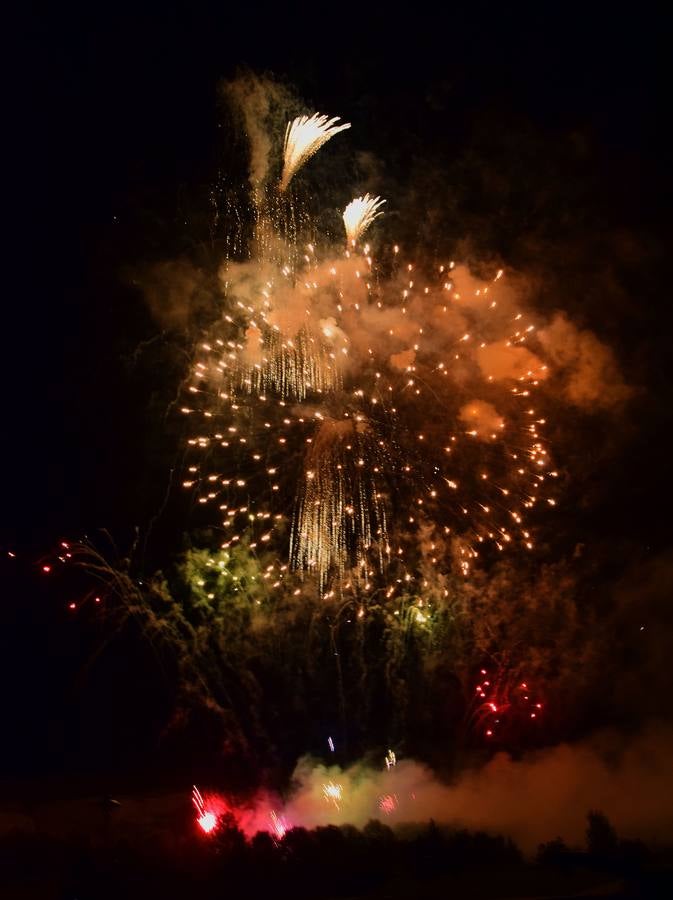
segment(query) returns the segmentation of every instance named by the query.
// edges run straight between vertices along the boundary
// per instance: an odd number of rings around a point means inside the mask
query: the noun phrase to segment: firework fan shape
[[[344,208],[343,219],[348,243],[354,246],[377,217],[384,214],[378,209],[387,201],[383,200],[378,196],[371,199],[368,193],[363,196],[354,199]]]
[[[555,504],[549,481],[557,476],[541,434],[545,421],[532,397],[548,373],[535,342],[535,325],[518,308],[499,271],[490,281],[477,280],[467,268],[448,263],[425,268],[403,260],[396,246],[375,262],[368,246],[321,258],[310,243],[301,248],[286,246],[286,261],[230,262],[226,268],[225,314],[199,349],[184,411],[194,425],[188,442],[196,454],[184,486],[196,492],[198,503],[218,508],[224,548],[246,539],[252,548],[273,545],[284,559],[277,584],[290,569],[314,574],[322,590],[384,591],[387,598],[420,579],[429,564],[444,573],[458,567],[465,575],[486,548],[534,547],[524,517],[537,503]],[[367,201],[374,217],[379,198]]]
[[[338,133],[351,127],[350,123],[345,123],[338,125],[339,117],[328,118],[328,116],[315,113],[311,116],[305,116],[298,117],[288,124],[285,136],[283,158],[283,168],[280,185],[280,190],[285,191],[296,172],[331,138]]]

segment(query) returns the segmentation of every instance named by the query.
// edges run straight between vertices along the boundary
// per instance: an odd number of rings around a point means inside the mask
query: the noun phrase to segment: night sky
[[[595,546],[595,591],[607,592],[622,579],[659,584],[650,566],[671,564],[670,504],[671,356],[670,248],[670,150],[664,135],[670,100],[665,87],[665,29],[644,8],[601,14],[588,9],[482,12],[366,12],[341,5],[285,14],[284,6],[248,14],[223,3],[216,12],[193,9],[122,12],[118,6],[36,12],[9,28],[10,74],[4,78],[10,119],[4,130],[14,158],[5,172],[6,281],[4,290],[5,436],[1,636],[5,712],[1,756],[8,774],[95,768],[90,754],[110,742],[91,690],[80,699],[81,633],[65,617],[38,575],[39,562],[59,540],[108,530],[120,548],[129,548],[136,526],[143,535],[163,505],[171,475],[181,464],[180,426],[165,414],[181,380],[180,336],[162,330],[142,298],[143,274],[155,263],[175,259],[212,260],[212,192],[238,150],[218,86],[246,66],[285,81],[308,105],[354,123],[348,139],[382,163],[378,170],[390,206],[413,208],[435,203],[438,211],[419,227],[427,244],[435,227],[447,241],[492,253],[517,270],[552,275],[542,304],[560,306],[612,348],[636,399],[617,420],[571,418],[562,425],[583,435],[566,467],[584,471],[588,453],[595,464],[571,481],[548,543],[550,555],[572,556],[574,545]],[[111,683],[117,676],[126,693],[122,661],[100,689],[119,730],[103,765],[147,764],[152,741],[135,752],[136,730],[157,689],[149,676],[125,722]],[[182,546],[187,501],[171,497],[145,548],[147,570],[163,564]],[[670,714],[662,678],[645,711]],[[388,224],[404,234],[416,228],[391,213]],[[365,163],[344,150],[341,159],[363,174]]]

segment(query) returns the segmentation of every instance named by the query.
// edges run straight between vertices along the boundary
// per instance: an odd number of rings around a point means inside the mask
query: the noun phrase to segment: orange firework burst
[[[417,577],[419,558],[445,572],[456,566],[467,576],[474,560],[489,546],[500,552],[515,545],[531,550],[534,540],[524,519],[534,505],[556,503],[548,485],[556,475],[542,433],[546,421],[533,397],[548,370],[535,345],[535,322],[517,307],[499,272],[489,280],[478,280],[468,269],[449,262],[431,267],[401,261],[398,246],[375,262],[370,246],[321,257],[310,243],[302,254],[278,237],[276,258],[227,265],[225,272],[225,307],[222,318],[200,347],[183,412],[195,424],[188,444],[201,455],[191,466],[184,486],[197,492],[199,504],[217,506],[227,548],[249,534],[252,548],[275,542],[291,568],[314,574],[323,590],[354,583],[364,592],[382,587],[378,575],[384,575],[386,598]],[[321,144],[298,140],[304,129],[320,131],[321,141],[346,127],[316,116],[292,123],[286,141],[286,183],[304,152]],[[382,200],[365,195],[349,205],[344,216],[350,241],[372,223]],[[428,622],[421,611],[416,623]]]

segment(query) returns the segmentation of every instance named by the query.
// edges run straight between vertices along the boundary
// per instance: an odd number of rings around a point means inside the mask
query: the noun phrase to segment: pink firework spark
[[[389,815],[393,813],[397,807],[398,803],[396,795],[387,794],[380,797],[378,805],[381,811]]]

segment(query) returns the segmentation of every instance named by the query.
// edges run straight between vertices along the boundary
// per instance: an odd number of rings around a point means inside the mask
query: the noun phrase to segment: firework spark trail
[[[343,797],[343,789],[341,784],[330,781],[323,785],[323,794],[326,801],[335,804],[333,805],[339,810]]]
[[[466,730],[479,732],[488,739],[499,739],[510,730],[514,722],[520,719],[527,720],[531,725],[543,715],[543,705],[533,693],[528,682],[519,680],[516,672],[509,671],[506,667],[502,667],[493,674],[486,669],[480,669],[481,678],[475,687],[475,695],[467,710]]]
[[[194,784],[192,794],[192,802],[195,808],[197,815],[197,823],[205,834],[209,834],[216,830],[218,819],[214,812],[206,807],[204,800],[198,789]]]
[[[288,824],[284,817],[277,814],[275,810],[271,810],[269,817],[271,825],[271,832],[277,842],[278,841],[282,840],[289,828]]]
[[[377,196],[372,199],[367,192],[363,197],[354,198],[345,208],[343,214],[343,218],[348,244],[354,246],[377,217],[384,214],[379,209],[386,201]]]
[[[336,134],[351,127],[349,122],[338,125],[339,117],[330,118],[315,112],[312,116],[301,116],[288,123],[285,135],[283,159],[283,168],[280,186],[280,190],[284,192],[295,174],[328,140]]]
[[[306,458],[305,476],[298,493],[298,512],[291,536],[290,557],[294,567],[318,573],[320,586],[324,589],[327,572],[337,572],[342,577],[345,573],[345,563],[349,556],[362,563],[373,544],[387,541],[385,509],[377,500],[380,496],[375,477],[382,466],[372,465],[377,455],[378,445],[366,421],[360,415],[354,420],[350,417],[339,420],[322,418]],[[349,459],[354,453],[356,462],[354,468]]]
[[[257,394],[273,391],[285,398],[303,401],[311,391],[324,392],[338,389],[341,377],[340,369],[334,362],[330,349],[320,334],[316,334],[307,325],[292,338],[284,339],[277,331],[267,328],[263,331],[253,322],[248,329],[247,340],[257,340],[262,349],[258,362],[251,363],[248,368],[241,371],[242,386]]]

